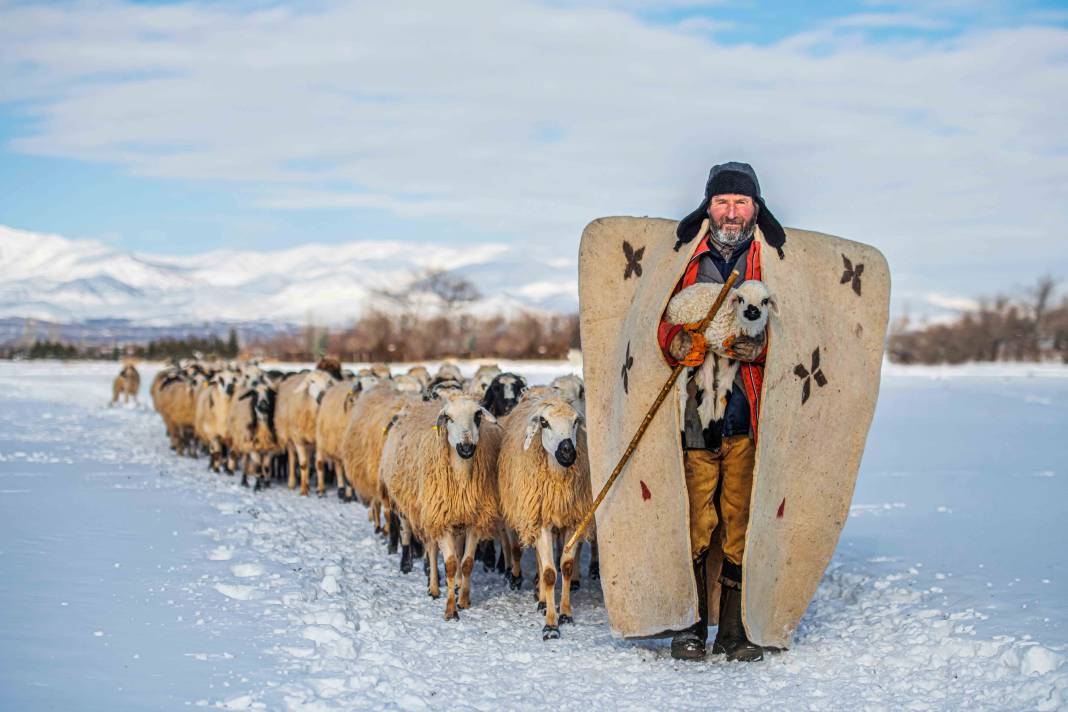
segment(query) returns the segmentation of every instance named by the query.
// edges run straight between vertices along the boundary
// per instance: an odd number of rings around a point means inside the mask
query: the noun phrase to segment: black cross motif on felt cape
[[[642,268],[640,264],[644,254],[645,247],[643,246],[635,250],[631,244],[627,241],[622,242],[623,251],[627,261],[624,273],[624,280],[629,279],[633,273],[636,277],[642,277]]]
[[[861,276],[864,270],[864,264],[858,264],[854,267],[851,261],[843,253],[842,255],[844,266],[844,271],[841,277],[840,284],[851,283],[853,291],[859,296],[861,295]]]
[[[812,353],[810,369],[806,369],[803,364],[797,364],[793,370],[794,374],[803,380],[801,402],[805,405],[811,394],[811,381],[815,380],[817,384],[821,388],[826,385],[828,381],[820,366],[820,350],[818,346]]]
[[[626,355],[621,374],[623,380],[624,390],[629,396],[629,383],[628,372],[633,366],[634,360],[630,353],[630,342],[628,342],[626,350]]]

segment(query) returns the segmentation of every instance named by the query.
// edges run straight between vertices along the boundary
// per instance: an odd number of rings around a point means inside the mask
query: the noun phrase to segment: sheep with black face
[[[509,372],[504,372],[496,375],[487,388],[482,398],[482,405],[496,417],[500,417],[509,413],[516,405],[527,388],[527,382],[522,376]]]
[[[228,450],[228,467],[232,470],[242,466],[242,485],[247,485],[247,476],[251,471],[256,477],[256,490],[268,481],[267,467],[273,455],[281,450],[275,429],[276,389],[266,380],[252,380],[248,385],[237,390],[227,416],[225,444]]]

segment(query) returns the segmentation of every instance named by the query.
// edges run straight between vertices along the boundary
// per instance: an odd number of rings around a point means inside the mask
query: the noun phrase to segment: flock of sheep
[[[383,364],[353,372],[342,369],[337,359],[323,358],[314,369],[291,372],[265,370],[255,363],[185,361],[161,370],[151,385],[152,399],[165,424],[172,448],[180,455],[208,454],[212,471],[241,472],[241,483],[259,489],[282,477],[307,496],[313,471],[320,497],[331,478],[343,499],[362,502],[391,554],[400,552],[400,569],[408,574],[421,556],[431,598],[441,596],[439,553],[445,565],[445,620],[458,618],[458,609],[469,608],[472,572],[477,557],[487,570],[497,569],[515,590],[522,584],[521,562],[523,547],[535,549],[538,608],[545,611],[544,639],[559,638],[559,624],[572,621],[570,590],[578,587],[580,546],[570,552],[561,548],[592,504],[584,422],[584,386],[579,376],[558,377],[551,385],[528,387],[523,376],[482,365],[471,379],[464,379],[456,365],[444,364],[433,375],[421,365],[395,375]],[[595,543],[588,573],[599,576]],[[557,560],[562,581],[558,614],[556,598]],[[117,380],[135,377],[124,369]]]

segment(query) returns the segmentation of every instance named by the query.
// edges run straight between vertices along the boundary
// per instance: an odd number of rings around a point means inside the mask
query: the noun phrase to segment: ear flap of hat
[[[673,250],[677,252],[683,244],[689,243],[696,237],[704,220],[707,216],[707,211],[709,199],[705,198],[697,209],[682,219],[679,223],[676,230],[677,241],[674,246]]]
[[[757,217],[757,225],[760,229],[766,242],[771,246],[776,249],[780,259],[784,259],[784,253],[783,249],[786,239],[785,229],[768,209],[762,198],[757,198],[756,201],[759,205],[760,209]]]

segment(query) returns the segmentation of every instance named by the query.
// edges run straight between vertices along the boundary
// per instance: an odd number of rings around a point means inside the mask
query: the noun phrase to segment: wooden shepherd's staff
[[[675,384],[685,365],[679,362],[673,369],[667,381],[652,404],[625,451],[580,524],[566,544],[565,551],[573,548],[590,522],[599,506],[631,457],[651,421]],[[707,314],[699,324],[696,332],[702,334],[717,314],[729,291],[739,276],[738,270],[734,270],[727,279]]]

